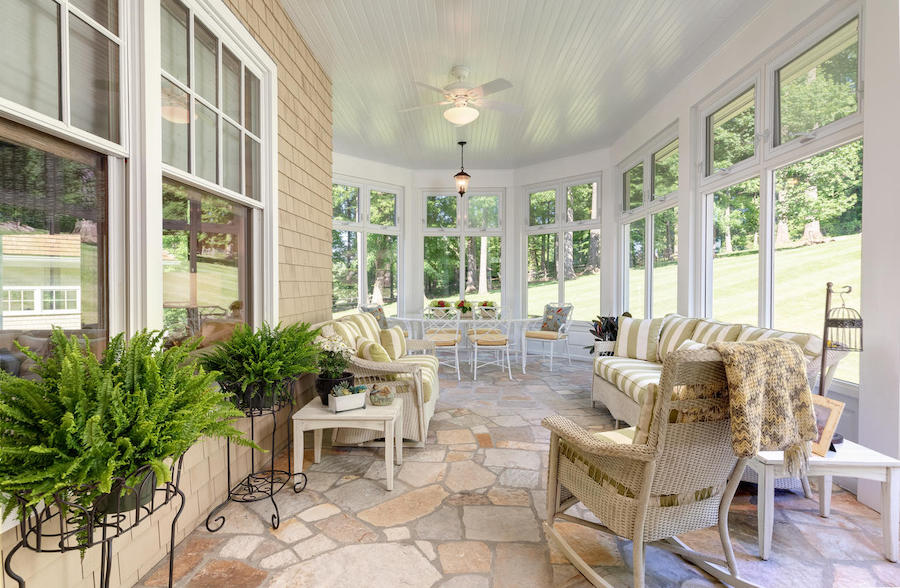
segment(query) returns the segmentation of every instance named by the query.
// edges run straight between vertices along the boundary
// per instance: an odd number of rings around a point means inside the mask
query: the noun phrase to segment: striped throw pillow
[[[358,357],[369,361],[382,362],[390,362],[391,358],[386,351],[380,344],[370,340],[364,339],[359,345],[357,353]]]
[[[392,360],[395,360],[407,354],[406,339],[400,326],[397,326],[380,330],[380,343]]]
[[[759,327],[754,327],[745,325],[742,329],[738,337],[737,341],[753,341],[776,338],[789,340],[798,344],[807,358],[820,357],[822,349],[822,338],[806,333],[787,332]]]
[[[356,349],[358,340],[361,336],[361,332],[355,324],[349,322],[339,321],[334,321],[330,324],[334,332],[343,339],[346,344],[352,349]]]
[[[707,348],[707,345],[698,342],[690,339],[685,339],[679,346],[677,350],[679,351],[686,350],[702,350]]]
[[[690,339],[705,345],[720,341],[736,341],[741,330],[741,324],[734,324],[724,323],[712,320],[703,319],[698,322]]]
[[[660,341],[658,350],[659,354],[659,361],[664,361],[668,353],[678,349],[684,340],[690,339],[699,320],[699,319],[686,317],[673,313],[664,316],[660,337]]]
[[[663,319],[661,318],[640,320],[624,316],[620,316],[618,324],[619,326],[614,355],[618,356],[657,362],[659,337]]]
[[[343,318],[340,322],[349,322],[357,327],[364,338],[375,341],[379,338],[378,334],[380,329],[376,320],[371,314],[365,313],[356,313]]]

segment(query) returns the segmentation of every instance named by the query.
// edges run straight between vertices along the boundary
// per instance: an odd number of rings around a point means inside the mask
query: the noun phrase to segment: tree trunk
[[[570,280],[575,278],[574,261],[574,253],[573,232],[569,231],[564,233],[564,280]]]
[[[785,220],[779,220],[776,226],[775,237],[775,248],[787,245],[791,242],[788,225]]]
[[[465,246],[466,248],[466,276],[465,293],[474,292],[476,288],[475,278],[476,265],[474,247],[474,239],[467,237]]]
[[[733,253],[733,249],[730,219],[731,215],[731,206],[725,207],[723,223],[725,232],[724,238],[723,253]]]
[[[479,269],[478,294],[481,296],[488,294],[488,237],[481,236],[480,239],[480,260]]]
[[[601,245],[599,232],[595,231],[591,231],[590,235],[589,256],[589,267],[590,271],[595,273],[599,271],[601,263],[600,252]]]
[[[820,221],[816,220],[809,222],[805,225],[803,234],[800,241],[805,244],[812,244],[824,242],[825,238],[820,227]]]

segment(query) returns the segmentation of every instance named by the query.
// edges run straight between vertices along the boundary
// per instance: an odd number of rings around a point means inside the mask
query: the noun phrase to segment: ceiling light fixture
[[[462,102],[446,110],[443,113],[444,118],[451,123],[457,126],[464,126],[476,120],[480,114],[478,110],[470,106],[466,102]]]
[[[456,187],[460,197],[462,197],[466,192],[468,188],[469,182],[471,176],[465,172],[464,167],[463,151],[466,141],[459,141],[458,144],[460,146],[461,156],[461,169],[454,177],[456,183]]]

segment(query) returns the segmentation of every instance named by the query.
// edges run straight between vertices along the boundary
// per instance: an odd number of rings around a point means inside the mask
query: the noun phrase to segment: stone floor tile
[[[463,517],[464,533],[466,538],[500,542],[515,541],[536,542],[541,540],[538,523],[533,512],[530,508],[519,507],[467,506],[463,509]]]
[[[503,470],[499,477],[499,484],[510,487],[527,488],[539,488],[541,485],[541,478],[546,474],[536,471],[511,468]]]
[[[414,490],[359,513],[359,519],[379,527],[385,527],[403,524],[429,514],[435,510],[448,494],[439,485],[433,485]]]
[[[436,557],[436,553],[433,546],[430,542],[426,541],[419,540],[414,543],[420,550],[426,558],[430,561],[434,560]]]
[[[239,586],[247,588],[253,588],[261,585],[267,576],[266,572],[252,567],[240,561],[226,560],[212,560],[202,567],[191,579],[187,585],[191,588],[220,588],[224,586]]]
[[[377,539],[377,535],[373,530],[356,519],[344,513],[333,516],[315,523],[315,527],[337,542],[344,543],[374,543]]]
[[[457,576],[454,576],[438,585],[441,588],[489,588],[490,582],[486,576],[468,575],[461,575]]]
[[[293,548],[294,552],[302,559],[309,559],[334,548],[338,545],[324,534],[317,534],[310,538],[297,544]]]
[[[244,559],[248,558],[264,539],[264,537],[259,535],[239,535],[232,538],[225,543],[219,553],[220,556],[225,558]]]
[[[298,558],[294,551],[290,549],[284,549],[261,560],[259,564],[262,569],[273,569],[282,568],[298,561]]]
[[[394,527],[390,528],[384,529],[384,534],[388,541],[402,541],[410,538],[410,530],[406,527]]]
[[[494,487],[488,491],[487,496],[492,504],[502,506],[531,506],[531,496],[526,490],[522,489],[498,487]]]
[[[437,432],[437,443],[441,445],[453,445],[471,443],[475,443],[475,438],[471,430],[467,429],[453,429],[451,430],[443,430]]]
[[[442,479],[447,466],[443,463],[419,462],[405,462],[400,470],[396,478],[414,487],[420,487],[435,483]]]
[[[292,568],[291,584],[284,584],[295,586],[401,586],[412,588],[428,588],[441,579],[441,574],[415,546],[392,543],[364,545],[348,545],[306,561]]]
[[[340,512],[340,508],[339,508],[333,504],[327,503],[315,506],[302,512],[299,516],[303,521],[310,522],[317,521],[334,515]]]
[[[308,537],[313,533],[303,523],[299,518],[293,518],[286,520],[282,519],[278,529],[269,529],[270,533],[279,540],[288,544],[292,544]]]
[[[460,461],[449,464],[447,473],[444,480],[445,485],[453,492],[461,492],[473,490],[489,486],[495,483],[497,479],[496,475],[482,466],[470,461]]]
[[[553,582],[552,571],[548,559],[546,547],[542,545],[533,545],[513,543],[500,543],[496,549],[496,559],[493,571],[495,588],[519,588],[526,585],[532,588],[538,588],[551,587]]]
[[[438,544],[437,550],[442,569],[444,574],[475,573],[486,573],[491,571],[491,551],[485,543],[477,541],[461,541]]]
[[[530,470],[538,470],[540,467],[540,457],[538,453],[524,450],[491,448],[485,450],[485,466],[494,466],[508,468],[514,468]]]
[[[462,529],[459,509],[451,506],[445,506],[440,508],[433,513],[423,517],[413,524],[413,529],[417,538],[422,539],[443,540],[458,539],[462,538]]]

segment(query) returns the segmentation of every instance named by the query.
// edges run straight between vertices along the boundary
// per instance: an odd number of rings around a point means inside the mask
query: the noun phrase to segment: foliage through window
[[[662,197],[678,190],[679,157],[678,148],[678,139],[676,139],[652,155],[652,172],[651,176],[652,182],[651,199]]]
[[[396,194],[387,192],[371,190],[369,193],[369,220],[372,225],[395,226],[397,223],[396,206],[397,208]]]
[[[643,163],[639,163],[626,171],[623,175],[624,210],[627,211],[640,207],[643,203],[644,198],[643,191],[643,173],[644,167]]]
[[[678,207],[672,207],[652,215],[653,237],[653,245],[651,302],[651,313],[653,317],[662,317],[669,313],[677,312],[678,272]]]
[[[756,143],[756,124],[755,85],[707,117],[706,125],[707,139],[707,163],[706,174],[710,175],[719,170],[725,169],[754,156]]]
[[[758,308],[759,284],[759,227],[760,185],[758,177],[721,189],[713,194],[712,275],[712,316],[718,320],[755,325],[759,322]]]
[[[566,302],[574,304],[572,320],[590,321],[601,313],[600,297],[601,275],[601,233],[598,228],[574,231],[567,231],[564,236],[564,255],[563,260],[564,294]]]
[[[359,197],[359,187],[337,184],[332,184],[333,213],[333,220],[353,222],[358,221]]]
[[[545,304],[549,302],[558,301],[559,296],[558,287],[558,248],[557,233],[531,234],[527,239],[527,263],[528,305],[527,312],[528,316],[541,316]]]
[[[646,219],[640,219],[626,225],[626,252],[628,272],[627,309],[634,318],[644,318],[646,252]]]
[[[426,226],[430,228],[453,228],[457,226],[457,201],[459,197],[455,195],[429,195],[426,199]]]
[[[825,125],[855,113],[858,109],[857,93],[859,64],[858,45],[859,21],[855,18],[776,72],[776,95],[778,102],[776,109],[778,131],[775,144],[785,143]]]
[[[567,222],[577,222],[598,219],[600,204],[598,187],[596,182],[573,185],[567,187]]]
[[[428,300],[459,297],[460,291],[459,273],[460,269],[460,236],[431,236],[425,235],[424,240],[424,294]]]
[[[353,311],[359,303],[358,288],[358,244],[359,234],[354,231],[348,231],[332,230],[332,313],[338,313],[345,311]]]
[[[500,199],[498,195],[471,195],[467,197],[468,203],[468,228],[495,229],[500,228]]]
[[[556,204],[556,190],[545,190],[529,194],[529,224],[530,226],[551,224],[555,222]]]
[[[398,235],[368,233],[366,237],[366,281],[369,298],[368,302],[372,304],[380,304],[384,306],[387,315],[396,314],[396,305],[398,298]]]

